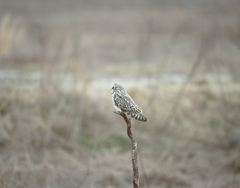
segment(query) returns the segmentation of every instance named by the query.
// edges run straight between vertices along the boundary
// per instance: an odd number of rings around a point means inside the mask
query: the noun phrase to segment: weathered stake
[[[137,143],[132,133],[131,128],[131,120],[127,118],[126,114],[122,112],[113,112],[115,113],[121,116],[122,116],[125,121],[127,125],[127,134],[130,139],[131,139],[132,145],[132,159],[133,175],[133,188],[139,188],[139,177],[138,168],[137,151]]]

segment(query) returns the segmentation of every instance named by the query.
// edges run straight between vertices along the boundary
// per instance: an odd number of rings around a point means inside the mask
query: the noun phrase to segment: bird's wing
[[[128,111],[128,106],[127,102],[123,97],[119,95],[115,95],[114,98],[115,105],[123,111],[125,112]]]
[[[115,95],[114,98],[115,98],[114,102],[115,100],[115,105],[119,107],[122,111],[127,112],[131,112],[131,111],[133,112],[142,113],[142,109],[138,106],[135,103],[132,98],[128,95],[123,95],[126,97],[123,97],[119,95]]]
[[[131,105],[132,103],[131,107],[132,111],[139,113],[141,113],[142,115],[143,112],[141,108],[142,107],[139,107],[131,97],[132,96],[129,96],[127,92],[124,94],[126,97],[127,98],[130,100],[131,100]]]

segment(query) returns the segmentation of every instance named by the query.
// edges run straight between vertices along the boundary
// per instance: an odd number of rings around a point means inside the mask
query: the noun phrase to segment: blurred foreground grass
[[[55,84],[55,91],[52,87],[31,89],[22,87],[24,83],[13,87],[7,83],[1,83],[0,107],[1,117],[0,131],[1,169],[1,187],[43,187],[47,184],[51,187],[86,187],[90,185],[103,187],[108,186],[124,187],[131,186],[131,169],[130,152],[131,144],[126,134],[126,128],[123,120],[114,114],[110,94],[109,84],[95,84],[91,81],[86,83],[90,85],[84,92],[80,90],[67,91]],[[147,86],[143,84],[128,86],[129,93],[135,96],[137,103],[141,105],[150,121],[146,124],[133,121],[133,130],[138,141],[140,162],[140,178],[142,186],[147,186],[147,182],[156,187],[164,184],[176,187],[184,187],[205,186],[210,181],[215,181],[217,185],[233,185],[233,177],[236,177],[235,181],[239,183],[238,173],[239,173],[238,159],[239,155],[240,133],[239,126],[240,86],[227,77],[221,80],[225,86],[226,101],[223,101],[218,85],[218,80],[213,77],[197,77],[191,83],[181,101],[176,115],[166,128],[163,123],[163,119],[167,116],[178,90],[182,82],[162,81],[158,84],[150,83],[152,88],[158,88],[153,99],[152,92],[146,91]],[[99,90],[97,97],[91,93]],[[163,95],[164,92],[171,93],[171,95]]]

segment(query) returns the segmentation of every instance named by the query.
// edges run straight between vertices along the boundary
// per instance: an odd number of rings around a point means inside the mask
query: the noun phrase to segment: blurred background
[[[0,187],[5,188],[47,188],[70,188],[89,187],[95,188],[132,187],[131,143],[126,133],[126,125],[122,118],[114,113],[110,90],[114,83],[121,83],[150,120],[147,124],[132,119],[133,133],[138,142],[138,153],[140,180],[140,186],[144,188],[236,188],[240,186],[240,30],[240,0],[138,0],[129,1],[91,0],[41,0],[0,0]]]

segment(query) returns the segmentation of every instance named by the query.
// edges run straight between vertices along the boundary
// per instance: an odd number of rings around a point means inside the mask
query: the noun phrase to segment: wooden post
[[[115,113],[121,116],[122,116],[125,121],[127,125],[127,134],[130,139],[131,139],[132,145],[132,159],[133,175],[133,188],[139,188],[139,177],[138,168],[137,151],[137,143],[132,133],[131,128],[131,119],[128,119],[125,113],[121,112],[113,112]]]

